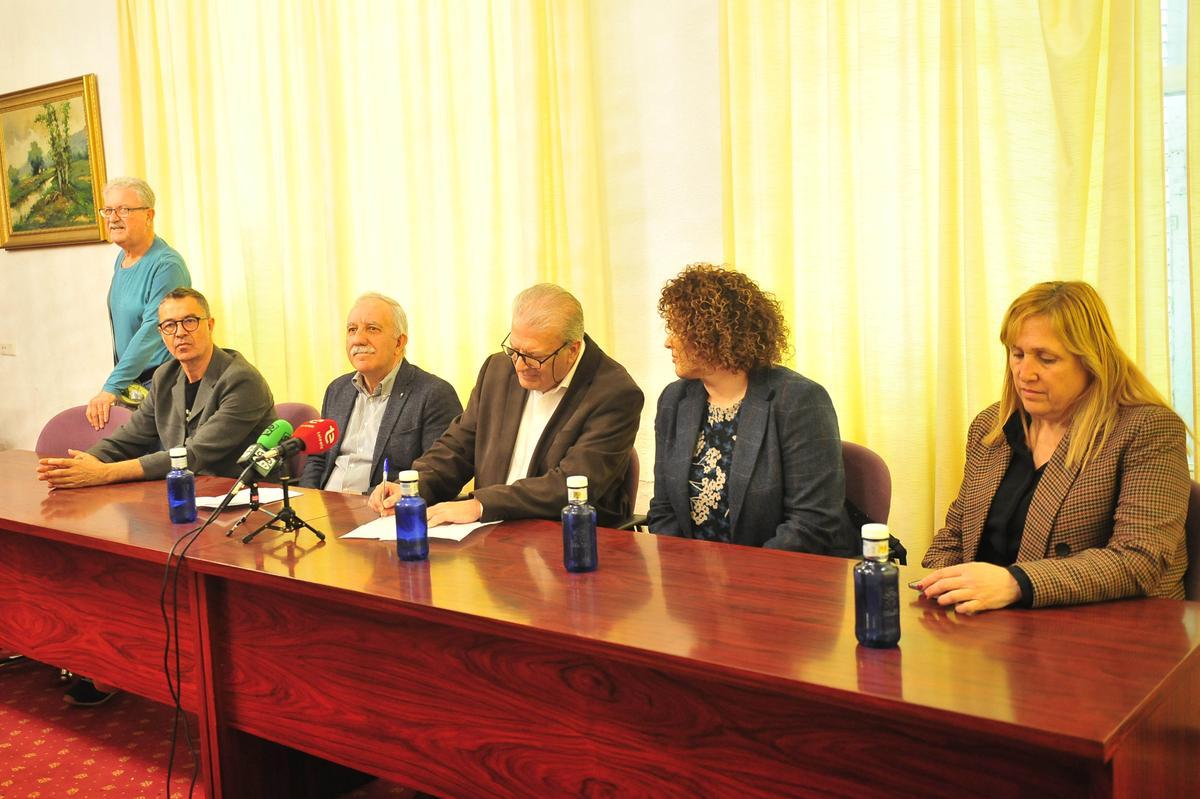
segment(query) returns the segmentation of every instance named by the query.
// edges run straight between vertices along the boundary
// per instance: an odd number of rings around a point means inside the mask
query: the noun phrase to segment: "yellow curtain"
[[[795,367],[830,389],[845,437],[881,452],[894,474],[892,524],[918,563],[959,486],[967,426],[974,415],[998,398],[1005,355],[998,341],[999,321],[1012,298],[1036,281],[1080,278],[1096,284],[1112,312],[1121,342],[1165,394],[1168,387],[1159,4],[1124,0],[1024,3],[1006,1],[885,3],[866,0],[759,2],[726,0],[721,5],[723,85],[726,259],[781,295],[794,328]]]
[[[1186,87],[1188,201],[1187,205],[1191,285],[1191,330],[1192,374],[1196,379],[1192,387],[1192,417],[1194,421],[1193,432],[1200,428],[1200,387],[1195,384],[1200,381],[1200,9],[1193,3],[1188,7]],[[1200,481],[1200,446],[1193,446],[1193,479]]]
[[[159,2],[122,0],[118,3],[127,172],[147,178],[159,195],[158,229],[187,259],[196,285],[215,305],[217,343],[243,351],[265,374],[279,400],[303,400],[318,405],[327,382],[348,369],[343,348],[345,314],[357,294],[374,289],[397,297],[410,315],[409,359],[449,379],[465,398],[484,355],[495,350],[507,330],[511,298],[526,285],[550,279],[574,291],[584,304],[589,332],[603,342],[609,331],[608,272],[598,177],[588,10],[586,2],[372,2],[368,0],[206,0]]]

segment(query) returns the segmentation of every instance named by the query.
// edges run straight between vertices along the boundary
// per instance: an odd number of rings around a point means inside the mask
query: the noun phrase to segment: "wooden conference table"
[[[904,596],[900,648],[872,651],[855,645],[850,561],[603,530],[598,572],[574,576],[562,570],[560,528],[551,522],[511,522],[475,532],[460,543],[433,540],[428,563],[401,563],[391,543],[266,534],[247,546],[222,534],[234,516],[228,514],[191,549],[181,597],[185,704],[200,715],[205,776],[212,796],[280,795],[280,785],[304,785],[302,759],[314,756],[449,797],[632,796],[1189,796],[1200,792],[1200,603],[1141,599],[1067,609],[997,612],[966,618]],[[32,452],[0,452],[0,644],[165,702],[159,591],[166,551],[184,527],[167,524],[163,482],[49,493],[34,478]],[[310,491],[294,502],[301,516],[329,535],[372,518],[362,497]],[[231,481],[201,477],[199,494],[216,494]]]

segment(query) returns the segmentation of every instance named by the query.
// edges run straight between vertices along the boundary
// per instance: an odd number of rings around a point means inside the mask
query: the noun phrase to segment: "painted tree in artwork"
[[[28,161],[31,172],[35,176],[41,174],[45,166],[45,157],[42,149],[40,145],[36,140],[31,143],[28,155]]]
[[[72,195],[70,184],[70,165],[69,122],[70,110],[69,103],[64,102],[56,108],[53,103],[48,103],[43,106],[43,112],[36,117],[35,121],[40,122],[47,128],[49,136],[51,166],[53,171],[54,186],[51,191],[64,198],[70,199]]]

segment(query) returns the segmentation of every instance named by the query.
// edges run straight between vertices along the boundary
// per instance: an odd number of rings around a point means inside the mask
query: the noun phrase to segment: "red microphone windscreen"
[[[335,421],[330,419],[316,419],[302,423],[296,427],[293,436],[304,442],[306,452],[311,455],[321,453],[330,450],[338,439],[339,430]]]

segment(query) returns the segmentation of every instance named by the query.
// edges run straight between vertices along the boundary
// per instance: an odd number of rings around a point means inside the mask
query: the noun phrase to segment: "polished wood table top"
[[[600,568],[591,574],[571,575],[562,569],[560,525],[544,521],[511,522],[480,529],[459,543],[432,539],[428,563],[400,562],[393,543],[337,538],[373,516],[363,496],[307,491],[292,503],[301,517],[329,536],[323,544],[305,530],[296,535],[267,532],[248,545],[223,533],[237,515],[229,511],[188,552],[194,570],[470,628],[492,630],[647,665],[658,664],[837,703],[847,701],[931,723],[953,719],[953,724],[1088,757],[1107,757],[1139,716],[1152,710],[1155,692],[1171,682],[1179,664],[1200,657],[1200,603],[1146,599],[1037,611],[1004,610],[966,618],[908,594],[902,597],[900,647],[886,651],[859,647],[854,637],[853,561],[609,530],[599,531]],[[0,530],[89,539],[92,545],[159,560],[185,527],[168,524],[163,481],[50,492],[35,478],[32,452],[0,452]],[[200,477],[198,494],[218,494],[233,481]],[[902,583],[920,574],[919,568],[901,568]]]
[[[732,681],[889,710],[903,706],[905,717],[944,721],[950,713],[961,723],[1004,736],[1019,733],[1023,740],[1089,757],[1106,757],[1138,714],[1148,711],[1147,701],[1185,659],[1200,658],[1200,603],[1145,599],[1057,609],[997,611],[969,618],[941,608],[903,588],[900,647],[888,651],[859,647],[854,636],[853,561],[604,529],[599,531],[600,568],[591,574],[570,574],[562,568],[561,526],[549,521],[517,521],[481,528],[459,543],[431,538],[428,563],[399,561],[394,543],[336,538],[375,516],[362,496],[310,491],[293,503],[299,514],[330,537],[321,545],[305,530],[297,536],[265,534],[249,545],[217,536],[192,548],[193,568],[323,597],[333,592],[344,602],[408,613],[444,623],[532,638],[645,665],[663,664]],[[923,570],[901,567],[902,584]]]
[[[196,525],[192,524],[172,524],[168,519],[165,481],[146,481],[70,490],[50,490],[48,483],[37,480],[36,468],[39,456],[29,450],[0,451],[0,529],[31,533],[43,538],[63,540],[82,546],[114,552],[136,558],[165,563],[165,556],[177,539]],[[198,477],[197,495],[223,494],[233,481],[225,478]],[[225,512],[214,526],[224,531],[236,516]]]

